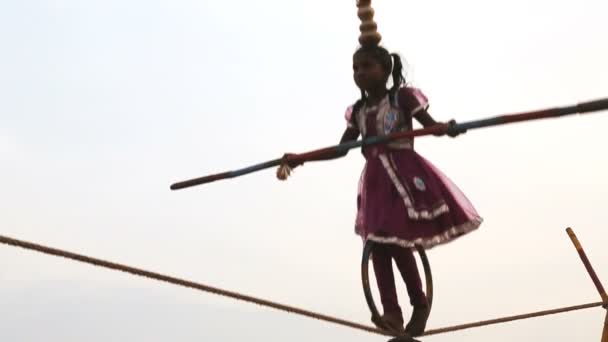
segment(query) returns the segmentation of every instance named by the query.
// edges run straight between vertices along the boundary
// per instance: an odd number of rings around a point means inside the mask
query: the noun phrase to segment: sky
[[[365,161],[357,150],[336,161],[305,164],[286,182],[277,182],[272,169],[187,190],[169,191],[172,182],[252,165],[291,152],[303,152],[337,143],[344,128],[344,110],[359,97],[352,79],[351,57],[357,46],[358,28],[355,1],[289,0],[116,1],[33,0],[0,2],[0,235],[31,241],[227,289],[370,325],[360,281],[361,240],[353,233],[357,181]],[[416,150],[447,174],[468,196],[485,220],[477,232],[427,252],[433,269],[435,298],[428,329],[515,314],[599,301],[599,297],[564,229],[574,228],[600,278],[608,286],[608,236],[604,205],[608,196],[607,111],[599,113],[475,130],[455,139],[427,137],[417,139]],[[601,0],[423,1],[374,0],[373,4],[384,47],[401,54],[407,63],[406,78],[430,97],[430,112],[438,120],[468,121],[501,114],[572,104],[608,96],[607,3]],[[382,341],[382,337],[213,295],[2,245],[0,251],[0,341],[7,341],[285,341]],[[428,342],[468,341],[600,340],[605,311],[600,308],[423,338]],[[403,308],[409,313],[404,286],[399,285]]]

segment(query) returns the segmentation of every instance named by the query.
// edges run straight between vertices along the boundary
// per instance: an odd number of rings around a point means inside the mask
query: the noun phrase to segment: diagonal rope
[[[129,266],[94,258],[87,256],[45,246],[0,235],[0,243],[9,245],[69,259],[101,267],[119,271],[176,285],[203,291],[272,308],[292,313],[345,326],[352,328],[389,336],[389,335],[379,329],[313,312],[282,304],[263,299],[258,298],[198,283]]]
[[[488,320],[453,326],[443,328],[428,330],[422,335],[426,336],[440,334],[473,328],[497,324],[526,319],[574,311],[603,306],[603,302],[595,302],[597,303],[592,303],[555,309],[523,314]]]
[[[99,259],[63,250],[45,246],[0,235],[0,243],[35,251],[45,254],[61,257],[105,268],[111,269],[176,285],[199,290],[252,303],[303,316],[381,335],[391,336],[391,334],[376,328],[314,312],[234,292],[221,289],[182,279]],[[426,331],[423,336],[433,335],[484,326],[537,317],[550,315],[602,306],[602,302],[586,304],[507,317],[430,330]]]

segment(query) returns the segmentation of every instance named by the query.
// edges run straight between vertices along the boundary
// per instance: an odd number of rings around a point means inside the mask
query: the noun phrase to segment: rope
[[[194,282],[141,269],[99,259],[59,249],[49,247],[0,235],[0,243],[35,251],[45,254],[61,257],[101,267],[115,270],[180,286],[194,289],[240,300],[312,318],[368,332],[387,336],[391,336],[391,334],[374,327],[364,325],[282,304],[271,301],[213,287]],[[602,302],[586,304],[550,310],[471,323],[426,331],[423,336],[433,335],[489,325],[566,312],[602,306]]]
[[[447,327],[443,328],[428,330],[422,335],[424,336],[442,334],[450,332],[485,326],[532,318],[580,310],[602,306],[603,302],[595,302],[597,303],[592,303],[555,309],[542,311],[494,319]]]
[[[101,267],[115,270],[180,286],[190,288],[256,304],[292,313],[365,331],[390,336],[379,329],[317,313],[282,304],[210,286],[182,279],[124,265],[66,251],[16,239],[0,235],[0,243],[22,248],[69,259]]]

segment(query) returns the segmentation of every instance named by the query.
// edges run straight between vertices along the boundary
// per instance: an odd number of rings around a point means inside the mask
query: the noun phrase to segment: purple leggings
[[[422,287],[421,280],[414,255],[412,250],[389,244],[376,243],[372,252],[372,260],[377,283],[379,289],[381,300],[385,314],[392,314],[402,318],[402,312],[398,302],[392,265],[393,258],[405,283],[411,304],[417,307],[426,307],[428,304]]]

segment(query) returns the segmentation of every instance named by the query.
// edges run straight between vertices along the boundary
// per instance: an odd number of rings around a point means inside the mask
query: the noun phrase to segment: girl
[[[429,313],[429,306],[422,288],[420,276],[412,250],[415,245],[420,245],[427,249],[452,240],[478,228],[482,220],[468,200],[453,183],[429,162],[415,152],[413,138],[405,138],[382,145],[361,148],[366,164],[360,179],[355,230],[363,239],[377,242],[371,255],[384,313],[380,320],[372,319],[376,325],[398,335],[408,333],[412,336],[418,336],[424,332]],[[341,143],[357,139],[360,135],[364,138],[412,130],[412,117],[425,127],[438,124],[427,111],[429,105],[427,99],[420,90],[406,86],[400,57],[377,45],[378,37],[375,44],[364,44],[353,54],[353,74],[355,83],[361,92],[361,98],[346,111],[347,126],[342,136]],[[401,309],[398,303],[392,265],[393,258],[406,285],[413,311],[410,321],[405,328]],[[277,171],[278,179],[286,179],[292,169],[304,163],[297,155],[285,154],[285,162]],[[347,153],[329,152],[313,160],[325,160],[341,157]],[[388,77],[392,75],[392,86],[387,90]],[[449,136],[456,136],[458,132],[450,132]]]

